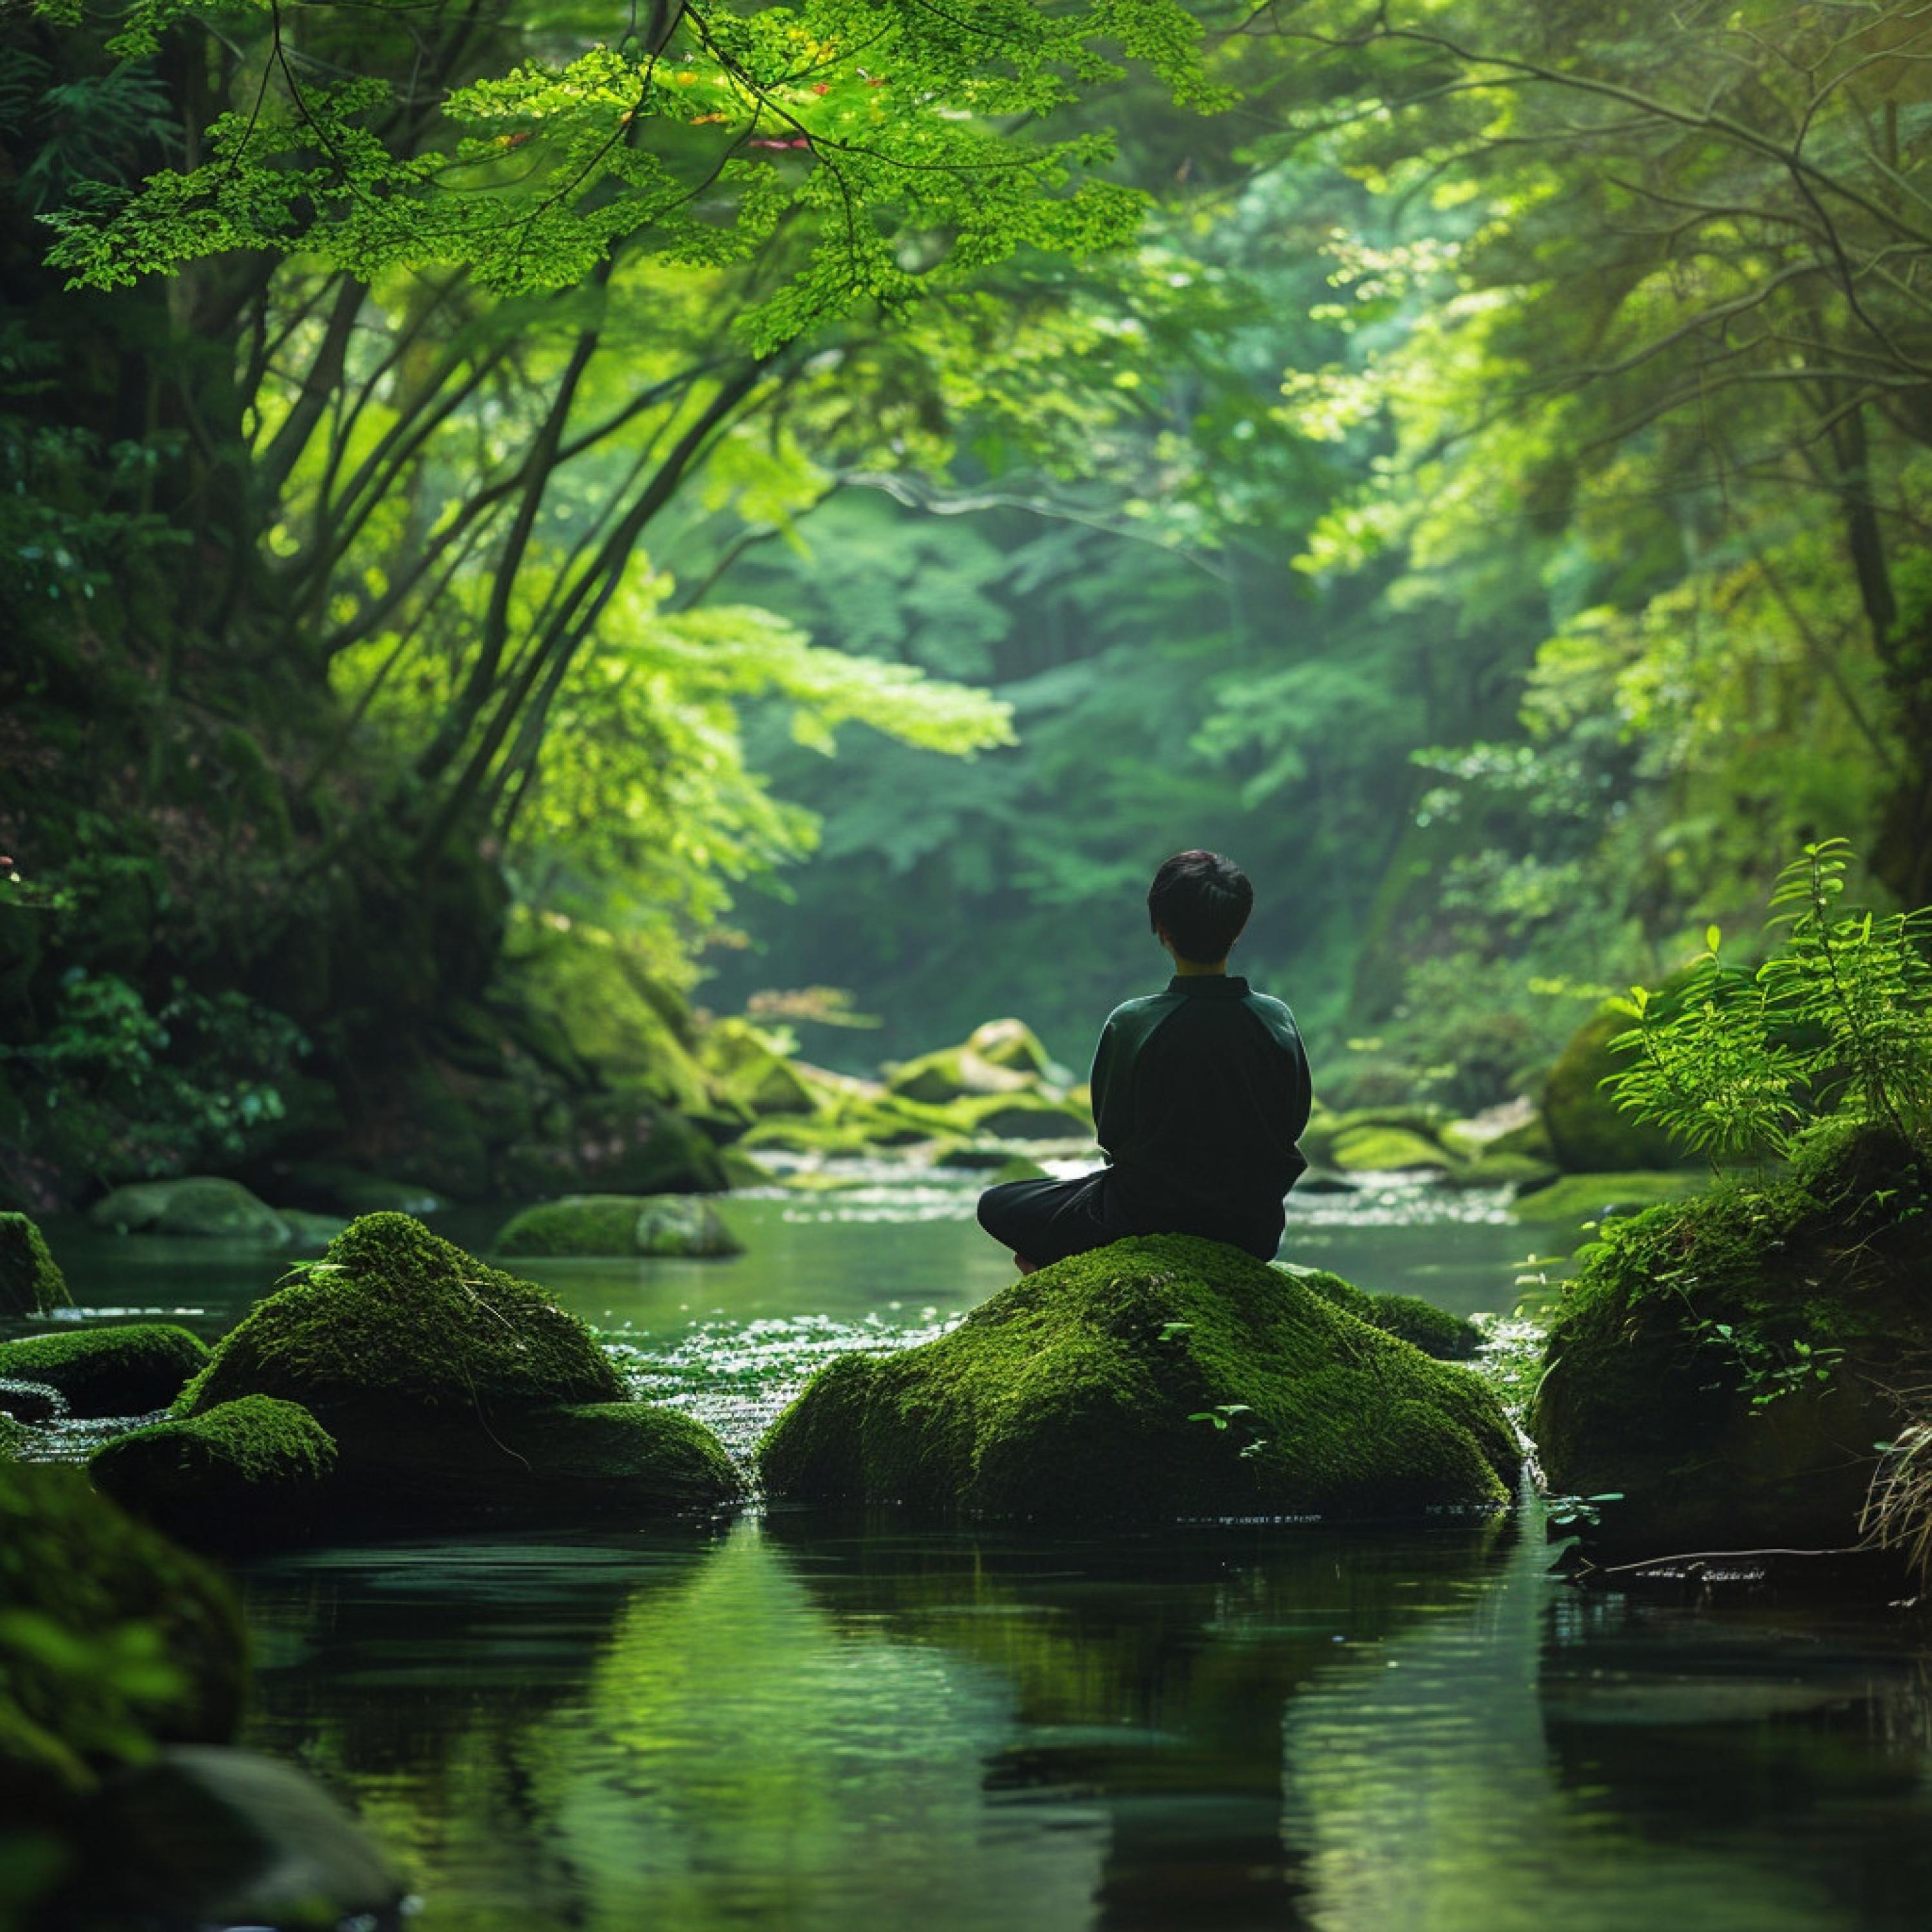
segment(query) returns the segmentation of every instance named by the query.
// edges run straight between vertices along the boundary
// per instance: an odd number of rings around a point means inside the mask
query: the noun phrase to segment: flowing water
[[[240,1572],[258,1652],[251,1743],[302,1762],[348,1800],[412,1877],[424,1932],[542,1928],[1332,1928],[1332,1932],[1693,1927],[1766,1932],[1923,1927],[1932,1890],[1932,1632],[1908,1612],[1742,1599],[1671,1604],[1579,1592],[1552,1578],[1537,1504],[1510,1520],[1426,1532],[1221,1532],[1084,1539],[748,1516],[724,1531],[426,1541],[256,1561]],[[1008,1268],[971,1225],[965,1188],[877,1184],[724,1204],[748,1251],[730,1262],[520,1264],[612,1337],[641,1390],[696,1407],[742,1445],[818,1359],[930,1331],[1004,1283]],[[1532,1236],[1489,1199],[1394,1189],[1298,1202],[1284,1254],[1463,1312],[1508,1307]],[[97,1307],[164,1310],[213,1335],[267,1286],[274,1264],[216,1248],[106,1239],[56,1223],[50,1231],[80,1299]],[[456,1214],[438,1225],[482,1248],[493,1222]]]

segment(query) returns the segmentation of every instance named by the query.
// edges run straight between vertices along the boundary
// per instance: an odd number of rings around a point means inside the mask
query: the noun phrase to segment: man
[[[1090,1078],[1097,1137],[1110,1165],[1098,1173],[1066,1181],[1019,1181],[991,1187],[980,1199],[979,1220],[988,1232],[1012,1249],[1022,1273],[1131,1234],[1168,1232],[1208,1236],[1271,1259],[1283,1231],[1283,1197],[1306,1165],[1295,1144],[1308,1120],[1312,1094],[1306,1056],[1290,1010],[1227,974],[1227,957],[1252,908],[1252,886],[1238,866],[1220,854],[1196,850],[1177,854],[1159,868],[1148,897],[1150,926],[1176,968],[1166,992],[1120,1006],[1106,1022]]]

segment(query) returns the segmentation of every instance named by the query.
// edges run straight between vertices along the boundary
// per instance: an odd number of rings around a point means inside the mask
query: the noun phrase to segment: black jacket
[[[1107,1020],[1090,1076],[1097,1137],[1111,1163],[1104,1184],[1102,1210],[1108,1225],[1121,1234],[1172,1232],[1200,1234],[1272,1255],[1283,1228],[1282,1199],[1307,1164],[1295,1144],[1308,1120],[1312,1097],[1306,1058],[1291,1012],[1282,1003],[1251,992],[1245,979],[1222,976],[1175,976],[1163,993],[1124,1004]]]

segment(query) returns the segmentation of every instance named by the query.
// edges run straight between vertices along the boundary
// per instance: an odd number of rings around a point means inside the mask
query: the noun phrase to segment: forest
[[[1932,9],[1922,0],[10,0],[0,16],[0,1927],[604,1924],[1528,1927],[1568,1882],[1577,1924],[1905,1927],[1931,1876],[1924,1586],[1931,1573],[1932,850]],[[1094,1054],[1110,1012],[1217,966],[1286,1005],[1313,1096],[1291,1124],[1278,1258],[1197,1214],[1132,1217]],[[1190,954],[1148,896],[1163,860],[1226,854],[1253,883],[1232,964]],[[1104,1160],[1105,1237],[1030,1257],[980,1232],[981,1190],[1072,1185]],[[1444,1718],[1412,1760],[1384,1666]],[[527,1652],[491,1621],[490,1590],[530,1616]]]

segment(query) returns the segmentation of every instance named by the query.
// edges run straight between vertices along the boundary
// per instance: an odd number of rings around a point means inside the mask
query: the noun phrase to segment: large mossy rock
[[[1608,1003],[1576,1031],[1546,1076],[1541,1108],[1552,1157],[1559,1166],[1570,1172],[1621,1172],[1681,1168],[1696,1165],[1658,1126],[1640,1124],[1619,1110],[1601,1082],[1630,1065],[1628,1056],[1611,1052],[1610,1042],[1634,1024],[1627,1013]]]
[[[64,1278],[34,1220],[22,1212],[0,1213],[0,1316],[25,1316],[46,1313],[70,1305],[71,1299]]]
[[[328,1490],[331,1523],[413,1526],[456,1521],[563,1521],[616,1511],[636,1516],[718,1509],[740,1499],[740,1483],[715,1440],[694,1421],[628,1402],[621,1378],[590,1330],[534,1286],[481,1263],[407,1216],[378,1214],[353,1222],[318,1263],[257,1306],[223,1341],[176,1407],[178,1415],[197,1418],[245,1397],[268,1396],[302,1406],[335,1441],[338,1460]]]
[[[699,1046],[702,1060],[724,1098],[752,1116],[808,1115],[818,1111],[820,1101],[802,1075],[747,1021],[729,1018],[715,1022],[703,1034]]]
[[[122,1511],[69,1466],[0,1462],[0,1865],[8,1828],[52,1814],[119,1763],[161,1741],[220,1741],[232,1735],[241,1712],[246,1672],[245,1638],[235,1598],[212,1571]]]
[[[508,1222],[492,1244],[494,1252],[506,1257],[718,1257],[742,1252],[742,1246],[710,1202],[698,1196],[580,1196],[526,1209]]]
[[[1706,1550],[1840,1549],[1859,1540],[1858,1516],[1882,1443],[1898,1432],[1893,1389],[1920,1382],[1932,1345],[1925,1229],[1932,1197],[1920,1160],[1894,1136],[1870,1128],[1818,1137],[1785,1173],[1762,1182],[1736,1178],[1609,1226],[1557,1304],[1529,1426],[1551,1486],[1564,1492],[1619,1496],[1583,1534],[1592,1548],[1642,1556]]]
[[[98,1487],[148,1522],[196,1546],[230,1542],[247,1547],[303,1539],[311,1529],[338,1456],[334,1441],[304,1407],[268,1396],[248,1396],[221,1404],[194,1417],[167,1420],[116,1438],[95,1452],[87,1466]]]
[[[189,1331],[174,1324],[134,1324],[36,1335],[0,1344],[0,1378],[43,1384],[58,1391],[74,1416],[83,1418],[142,1414],[169,1406],[210,1358],[206,1344]]]
[[[895,1064],[886,1070],[888,1089],[893,1094],[920,1103],[944,1104],[962,1099],[1040,1090],[1054,1072],[1052,1062],[1036,1036],[1021,1021],[1009,1018],[984,1022],[963,1042]]]
[[[136,1183],[112,1191],[90,1208],[88,1218],[95,1226],[116,1232],[245,1241],[274,1248],[287,1244],[290,1232],[280,1216],[239,1182],[214,1178],[190,1178],[178,1180]]]
[[[1519,1222],[1571,1226],[1634,1214],[1664,1202],[1682,1199],[1710,1185],[1709,1172],[1678,1169],[1625,1173],[1604,1172],[1567,1175],[1522,1192],[1511,1204],[1511,1214]]]
[[[962,1511],[1000,1519],[1150,1523],[1222,1516],[1381,1517],[1502,1504],[1520,1460],[1514,1435],[1489,1387],[1468,1371],[1438,1363],[1346,1312],[1305,1282],[1231,1247],[1186,1237],[1161,1236],[1128,1240],[1042,1269],[997,1294],[938,1340],[893,1355],[845,1357],[820,1372],[764,1438],[759,1464],[773,1497],[832,1504],[897,1504],[928,1516]]]
[[[1333,1166],[1345,1172],[1424,1172],[1445,1171],[1455,1165],[1455,1160],[1440,1144],[1402,1126],[1371,1124],[1351,1127],[1334,1137],[1329,1156]]]

